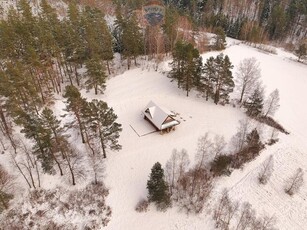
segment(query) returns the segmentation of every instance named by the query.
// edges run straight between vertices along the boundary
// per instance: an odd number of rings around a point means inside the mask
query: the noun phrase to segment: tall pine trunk
[[[106,62],[107,66],[108,73],[110,76],[111,73],[109,63],[108,59]]]
[[[5,117],[3,109],[1,103],[0,105],[0,118],[4,127],[6,134],[9,135],[9,130],[10,130],[8,126],[8,124]]]

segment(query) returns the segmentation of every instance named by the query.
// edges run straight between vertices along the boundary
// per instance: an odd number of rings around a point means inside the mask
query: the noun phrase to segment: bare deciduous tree
[[[207,133],[203,136],[201,136],[198,140],[197,152],[195,157],[196,159],[196,167],[199,169],[203,167],[204,167],[206,162],[210,162],[207,160],[212,158],[212,152],[213,144],[210,138],[208,133]]]
[[[216,228],[227,230],[229,229],[230,223],[234,217],[237,212],[239,208],[239,206],[238,202],[232,202],[229,197],[228,192],[226,189],[223,192],[221,197],[215,209],[213,214],[213,218],[216,222]]]
[[[260,70],[259,64],[255,58],[246,58],[239,63],[238,70],[236,74],[236,85],[238,90],[240,94],[240,97],[239,101],[240,103],[244,102],[246,97],[249,96],[254,91],[255,87],[259,81],[261,75]]]
[[[16,150],[15,155],[11,154],[11,160],[13,164],[17,169],[18,171],[25,180],[30,188],[36,188],[41,186],[40,173],[39,164],[37,156],[30,151],[27,146],[22,140],[19,140],[15,142],[15,146],[14,151]]]
[[[270,216],[264,215],[259,219],[254,221],[254,222],[251,228],[253,230],[276,230],[276,228],[274,226],[276,222],[276,220],[275,216]]]
[[[260,173],[259,171],[258,177],[259,183],[264,184],[266,184],[270,178],[272,174],[273,170],[274,161],[273,160],[273,156],[271,155],[270,157],[265,160],[261,166]]]
[[[279,93],[278,89],[275,89],[269,96],[267,100],[265,101],[264,106],[264,110],[263,108],[264,113],[263,113],[265,117],[270,116],[274,116],[275,112],[277,111],[280,106],[279,103],[280,99],[279,97]]]
[[[177,186],[178,179],[185,173],[186,173],[190,162],[187,152],[184,148],[180,152],[176,149],[174,149],[171,156],[170,160],[167,161],[165,169],[166,180],[169,186],[170,193],[172,196],[174,190]]]
[[[79,178],[84,178],[84,170],[82,169],[82,165],[81,163],[83,159],[83,157],[81,153],[75,148],[72,146],[68,144],[67,143],[67,147],[64,152],[64,156],[63,163],[66,167],[66,170],[69,171],[71,177],[71,181],[72,185],[76,185],[76,180]]]
[[[193,168],[188,172],[184,174],[181,178],[179,178],[176,194],[174,194],[174,199],[179,202],[179,206],[189,213],[189,212],[200,213],[203,209],[204,205],[208,198],[214,186],[213,182],[212,177],[209,172],[204,169]]]
[[[294,175],[289,178],[286,183],[285,190],[285,192],[291,196],[298,191],[301,186],[303,185],[304,181],[304,173],[302,169],[303,168],[298,168],[294,174]]]
[[[257,219],[255,210],[253,210],[250,203],[246,202],[239,208],[238,202],[231,201],[228,195],[228,192],[225,188],[221,197],[218,201],[216,206],[213,212],[213,218],[215,221],[215,227],[219,229],[226,230],[232,229],[237,230],[275,230],[274,226],[277,219],[273,216],[264,215]]]
[[[251,126],[249,117],[244,119],[239,121],[239,123],[238,132],[232,137],[231,142],[232,147],[234,151],[234,152],[238,152],[242,150],[244,147],[246,143],[246,138],[249,132],[250,132]]]
[[[9,200],[12,198],[12,195],[11,195],[14,183],[14,177],[11,175],[0,165],[0,214],[3,209],[7,209]]]
[[[92,168],[94,176],[94,183],[97,184],[99,183],[99,178],[103,178],[105,170],[104,163],[102,156],[100,154],[96,154],[94,155],[90,154],[89,157],[90,157],[90,161]]]
[[[212,150],[212,154],[214,155],[214,159],[215,158],[223,154],[224,152],[224,150],[227,144],[225,141],[224,137],[219,135],[216,135],[214,138],[214,140]]]
[[[235,229],[238,230],[244,230],[252,226],[255,221],[256,217],[255,212],[251,207],[251,204],[247,202],[246,202],[244,203],[243,204],[241,210],[239,214],[239,218]]]

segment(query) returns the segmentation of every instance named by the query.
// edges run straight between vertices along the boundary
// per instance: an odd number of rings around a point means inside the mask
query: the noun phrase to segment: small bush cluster
[[[218,155],[211,164],[211,172],[213,172],[213,175],[216,176],[226,175],[230,175],[231,173],[230,167],[233,159],[233,157],[229,155]]]
[[[136,206],[135,209],[137,212],[147,212],[148,210],[149,204],[148,200],[144,199],[141,199]]]
[[[191,169],[180,177],[175,188],[173,195],[173,200],[177,201],[178,206],[182,209],[189,213],[201,213],[204,207],[204,205],[208,199],[211,192],[213,188],[213,178],[210,172],[203,168],[198,169],[197,167]]]
[[[83,189],[79,190],[69,191],[62,188],[58,188],[54,190],[37,190],[33,191],[20,203],[15,207],[4,213],[1,219],[0,217],[0,226],[10,226],[14,229],[65,229],[63,230],[77,229],[81,224],[89,229],[98,229],[102,226],[106,226],[110,220],[112,212],[110,207],[105,204],[105,199],[108,194],[108,191],[102,183],[90,184]],[[74,222],[72,225],[72,218]]]
[[[226,155],[222,154],[215,157],[215,158],[211,163],[210,165],[211,167],[210,171],[212,172],[214,176],[229,175],[231,174],[232,169],[237,169],[242,168],[244,164],[251,161],[257,157],[262,149],[264,149],[264,145],[260,140],[260,138],[257,130],[255,129],[248,134],[244,140],[244,142],[247,144],[243,145],[242,149],[238,151],[231,155]]]

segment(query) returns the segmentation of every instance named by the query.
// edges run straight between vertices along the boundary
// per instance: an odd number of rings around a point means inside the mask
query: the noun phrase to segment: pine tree
[[[137,56],[143,54],[143,50],[144,44],[143,34],[141,33],[141,29],[138,24],[136,16],[134,14],[128,15],[122,15],[122,8],[118,4],[116,10],[116,15],[115,28],[113,32],[113,35],[116,41],[115,50],[119,52],[123,57],[127,59],[128,70],[131,66],[131,59],[134,59],[135,66],[137,64],[136,61]]]
[[[114,51],[119,53],[122,54],[124,48],[123,47],[123,36],[124,22],[124,18],[122,14],[122,10],[120,6],[120,4],[117,4],[115,12],[116,18],[114,25],[116,25],[115,26],[112,32],[112,35],[115,41],[114,44]]]
[[[263,90],[258,87],[254,90],[254,91],[252,95],[247,99],[243,105],[246,110],[247,115],[252,116],[250,117],[255,117],[259,116],[262,112],[263,106]]]
[[[261,26],[265,26],[266,25],[270,15],[271,11],[271,5],[270,0],[264,0],[264,2],[261,12],[259,21],[261,22],[259,23]]]
[[[168,193],[168,187],[167,183],[164,178],[164,171],[161,165],[158,161],[157,163],[155,163],[151,170],[150,178],[147,182],[148,195],[148,199],[150,202],[154,202],[159,209],[163,209],[167,208],[170,204],[170,197]]]
[[[85,83],[87,89],[92,89],[93,87],[95,91],[95,95],[97,95],[99,90],[102,94],[106,86],[105,85],[106,77],[104,68],[100,61],[96,58],[91,58],[93,59],[89,59],[86,63],[86,67],[87,69],[86,74],[88,78],[88,79]]]
[[[217,28],[215,33],[216,33],[215,41],[214,45],[216,50],[222,50],[226,48],[226,36],[224,31],[222,27],[219,27]]]
[[[103,157],[106,158],[107,149],[116,150],[120,150],[121,146],[118,142],[119,134],[122,130],[121,125],[116,122],[117,117],[112,108],[108,107],[107,103],[95,99],[91,102],[87,103],[86,109],[84,110],[83,117],[86,126],[90,132],[91,138],[97,139],[97,143],[99,143],[103,153]]]
[[[64,148],[66,144],[68,136],[64,134],[65,130],[64,129],[61,125],[61,121],[57,119],[52,110],[48,108],[44,108],[44,109],[41,114],[40,119],[41,117],[42,126],[46,129],[51,130],[51,138],[53,141],[54,146],[57,150],[61,152],[63,158],[65,158],[65,152]]]
[[[263,147],[263,145],[260,139],[259,133],[258,132],[256,128],[255,128],[246,136],[246,140],[248,152],[249,153],[254,154],[252,155],[258,154]]]
[[[229,95],[233,90],[235,85],[233,79],[231,70],[233,67],[227,55],[224,58],[224,54],[219,54],[216,58],[210,57],[207,61],[204,67],[204,71],[205,75],[204,79],[206,80],[207,88],[207,93],[212,95],[215,104],[218,104],[221,100],[223,104],[229,102]]]
[[[201,82],[200,82],[202,70],[202,59],[199,54],[199,51],[195,48],[194,48],[192,44],[180,41],[175,44],[175,48],[173,52],[173,62],[171,63],[172,69],[169,74],[169,76],[172,80],[176,80],[179,88],[181,88],[185,90],[188,96],[191,89],[196,87],[197,88],[201,88]]]
[[[53,168],[54,160],[56,160],[52,147],[51,138],[51,132],[49,129],[45,129],[42,125],[41,119],[38,115],[34,114],[28,114],[22,111],[21,110],[16,123],[22,125],[21,133],[24,133],[26,138],[34,140],[33,152],[41,162],[44,172],[51,173]],[[62,169],[58,163],[58,165],[62,176],[63,174]]]
[[[123,56],[128,59],[127,60],[128,65],[128,69],[130,69],[131,63],[131,58],[135,59],[134,60],[135,65],[137,64],[136,62],[136,58],[143,53],[143,36],[141,32],[141,28],[138,25],[135,14],[130,17],[124,23],[122,36],[123,52]]]
[[[107,64],[109,75],[110,73],[109,63],[113,58],[113,50],[112,37],[111,35],[103,14],[100,10],[91,8],[87,6],[82,12],[82,20],[84,25],[85,31],[85,37],[87,44],[87,48],[88,58],[91,59],[97,58],[106,62]]]
[[[215,58],[213,57],[209,57],[204,65],[203,70],[204,74],[201,79],[203,86],[201,90],[205,95],[206,97],[206,101],[208,101],[209,97],[212,97],[214,93],[213,86],[213,81],[210,80],[213,79],[218,78],[218,73],[216,70]]]
[[[73,113],[76,119],[80,132],[81,138],[83,143],[85,143],[85,127],[84,122],[82,119],[82,112],[86,105],[86,101],[81,95],[79,91],[76,87],[72,86],[66,86],[65,91],[63,97],[67,99],[66,102],[66,111]],[[72,125],[76,122],[74,120],[69,126],[74,126]]]
[[[286,26],[286,15],[284,10],[282,6],[278,4],[279,5],[274,5],[272,8],[272,12],[268,23],[267,28],[270,39],[275,40],[282,39],[285,34]]]

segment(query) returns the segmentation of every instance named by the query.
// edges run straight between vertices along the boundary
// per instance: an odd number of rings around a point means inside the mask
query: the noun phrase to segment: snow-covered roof
[[[154,126],[160,130],[177,125],[180,123],[174,119],[170,116],[174,115],[169,111],[156,105],[153,101],[150,101],[143,112],[144,114],[147,118],[149,120],[153,123]],[[170,117],[170,121],[167,121],[167,118]]]

